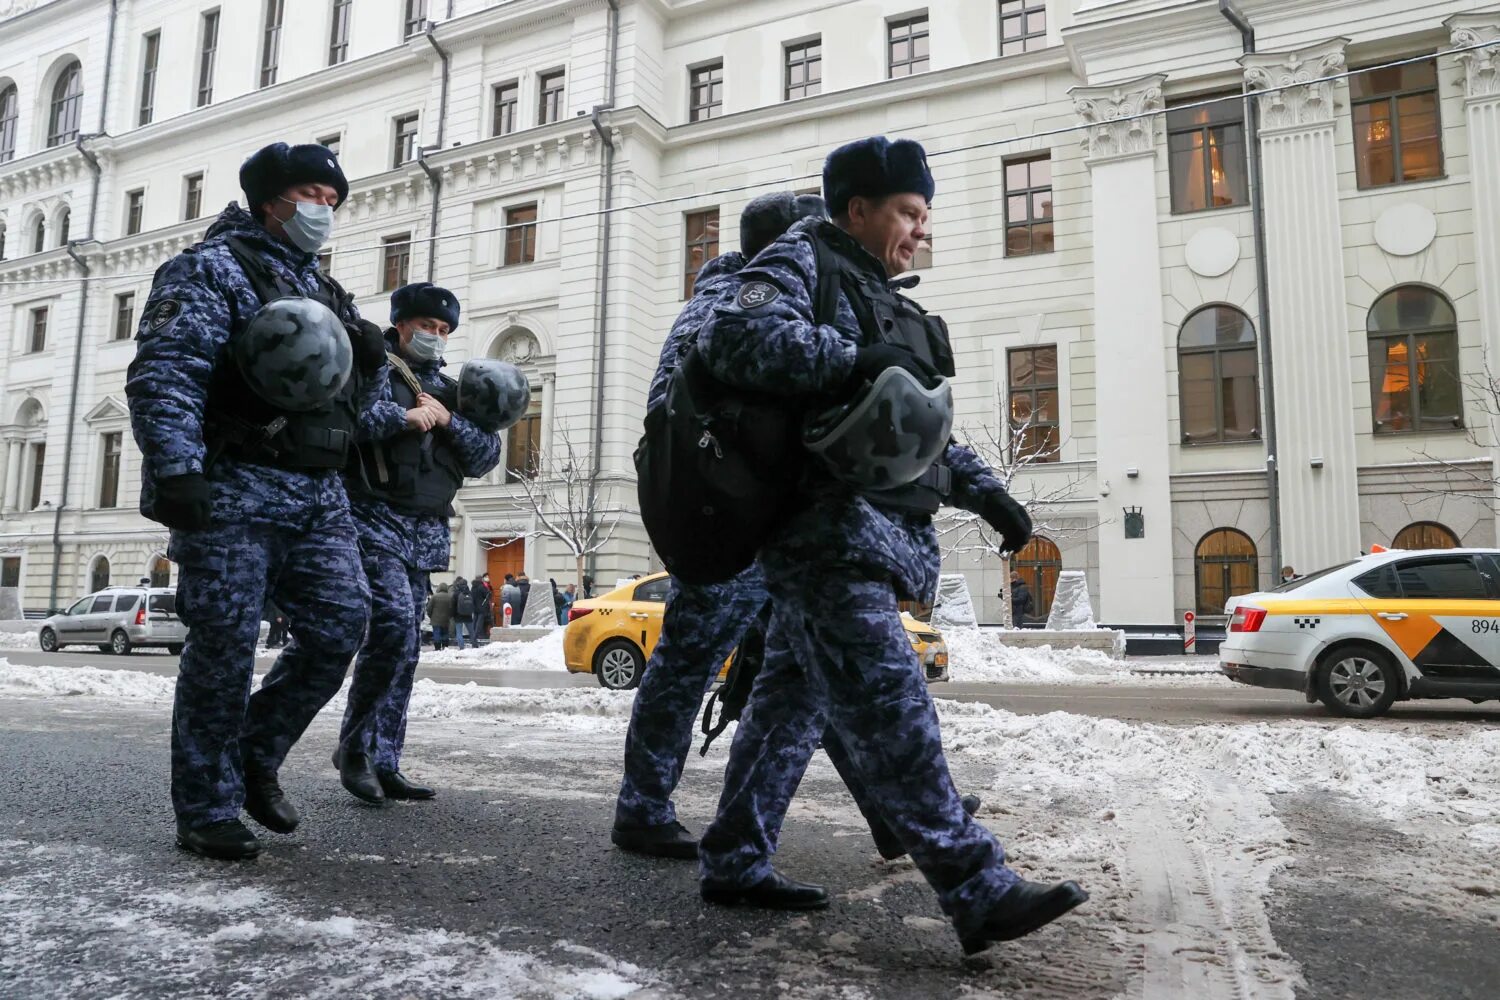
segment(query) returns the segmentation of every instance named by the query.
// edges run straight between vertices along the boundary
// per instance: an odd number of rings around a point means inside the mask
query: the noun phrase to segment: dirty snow
[[[949,652],[950,675],[953,682],[1031,683],[1046,684],[1096,684],[1141,683],[1156,685],[1177,683],[1221,685],[1230,683],[1220,675],[1215,658],[1203,657],[1196,661],[1173,660],[1169,669],[1185,671],[1198,670],[1202,677],[1168,677],[1134,674],[1134,668],[1159,669],[1153,661],[1127,661],[1096,650],[1042,646],[1031,648],[1008,645],[1006,631],[997,629],[950,629],[942,632]],[[934,695],[941,697],[942,690],[935,686]]]
[[[421,658],[423,664],[503,670],[534,670],[565,671],[563,640],[565,629],[558,627],[539,639],[522,642],[492,641],[480,647],[469,646],[462,650],[451,648],[440,651],[424,651]]]

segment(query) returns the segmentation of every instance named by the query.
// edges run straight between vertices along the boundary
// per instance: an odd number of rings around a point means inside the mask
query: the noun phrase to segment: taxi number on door
[[[1488,618],[1482,619],[1473,619],[1471,622],[1471,631],[1476,634],[1487,633],[1493,633],[1500,634],[1500,620]]]

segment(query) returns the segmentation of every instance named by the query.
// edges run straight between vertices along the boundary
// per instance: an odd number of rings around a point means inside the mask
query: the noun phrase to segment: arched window
[[[45,217],[39,215],[36,219],[33,228],[32,237],[32,253],[42,253],[45,249],[46,230]]]
[[[546,380],[541,378],[536,370],[541,363],[551,361],[539,357],[540,347],[535,336],[525,328],[513,327],[505,332],[491,347],[491,356],[518,366],[530,379],[531,397],[527,413],[505,432],[501,467],[495,471],[504,483],[515,483],[523,479],[534,479],[541,474],[544,458],[543,396],[546,391]]]
[[[1248,441],[1261,438],[1256,333],[1246,314],[1230,306],[1214,305],[1197,310],[1184,322],[1179,335],[1179,358],[1181,437],[1183,443],[1194,444]]]
[[[3,221],[0,221],[0,261],[4,261],[6,254],[6,227]]]
[[[18,91],[15,85],[9,85],[0,90],[0,163],[6,162],[14,158],[15,153],[19,106]]]
[[[58,247],[64,247],[68,244],[70,232],[70,208],[64,207],[58,215]]]
[[[90,593],[102,590],[110,584],[110,566],[109,561],[105,556],[101,555],[96,557],[91,566],[90,577]]]
[[[1397,533],[1392,542],[1392,547],[1407,550],[1436,549],[1449,549],[1458,547],[1459,541],[1455,533],[1440,523],[1429,521],[1418,521],[1407,526]]]
[[[1223,614],[1226,601],[1233,596],[1254,592],[1258,589],[1258,571],[1256,546],[1248,536],[1236,529],[1222,528],[1211,531],[1201,539],[1195,551],[1196,611],[1197,615],[1218,616]]]
[[[1368,316],[1370,376],[1374,432],[1385,433],[1461,428],[1463,424],[1456,319],[1452,304],[1439,292],[1421,285],[1401,285],[1378,298]]]
[[[149,574],[149,586],[156,588],[164,588],[170,584],[171,570],[171,564],[165,556],[157,554],[153,557],[150,563]]]
[[[52,92],[47,144],[49,148],[72,142],[78,137],[80,127],[83,93],[81,65],[75,60],[63,69],[54,85]]]
[[[1062,563],[1059,550],[1055,543],[1040,535],[1035,535],[1012,559],[1012,567],[1026,583],[1032,594],[1035,606],[1035,617],[1044,620],[1049,613]]]

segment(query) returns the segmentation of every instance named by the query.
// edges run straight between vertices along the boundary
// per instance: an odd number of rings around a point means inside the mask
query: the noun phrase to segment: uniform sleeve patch
[[[756,309],[767,305],[775,301],[782,294],[781,289],[768,282],[762,281],[751,281],[741,287],[736,298],[737,305],[742,309]]]
[[[181,303],[174,299],[165,299],[154,305],[146,318],[147,327],[152,332],[158,331],[178,316],[181,311]]]

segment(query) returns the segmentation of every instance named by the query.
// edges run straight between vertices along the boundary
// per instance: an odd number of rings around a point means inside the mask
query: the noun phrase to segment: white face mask
[[[283,229],[294,244],[306,253],[314,254],[321,250],[333,232],[334,210],[332,206],[309,202],[294,202],[283,197],[279,199],[295,206],[294,216],[282,222]]]
[[[417,361],[433,361],[442,357],[445,342],[444,338],[436,334],[419,330],[414,332],[406,351]]]

